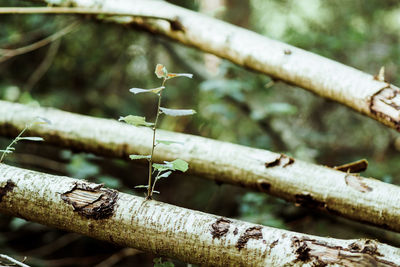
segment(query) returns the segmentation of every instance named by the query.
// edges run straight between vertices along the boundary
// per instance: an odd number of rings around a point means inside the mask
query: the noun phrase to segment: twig
[[[6,260],[13,264],[14,265],[22,267],[30,267],[30,266],[23,263],[14,259],[9,256],[2,254],[0,254],[0,259]]]
[[[132,12],[128,12],[110,11],[98,9],[86,8],[82,8],[76,7],[78,8],[58,7],[2,7],[0,10],[0,14],[67,14],[96,15],[119,16],[130,16],[154,19],[158,19],[165,20],[171,23],[171,25],[176,25],[178,19],[174,18],[171,18],[152,15],[138,13],[133,15]]]
[[[45,57],[38,67],[32,74],[29,78],[27,83],[25,87],[25,91],[27,92],[31,91],[31,90],[35,85],[44,75],[47,71],[51,65],[55,56],[57,53],[61,42],[60,39],[56,39],[50,46],[47,52]]]
[[[0,63],[1,63],[7,60],[12,57],[26,53],[27,53],[42,47],[56,40],[74,30],[77,25],[79,25],[79,22],[75,22],[55,33],[39,41],[23,47],[15,49],[0,49]]]
[[[125,248],[112,255],[108,258],[96,265],[94,266],[97,267],[108,267],[113,266],[124,258],[126,257],[133,256],[137,254],[142,253],[141,251],[136,249],[130,248]]]

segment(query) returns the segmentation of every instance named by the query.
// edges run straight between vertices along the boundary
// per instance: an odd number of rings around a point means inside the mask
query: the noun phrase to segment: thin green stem
[[[160,171],[159,171],[154,179],[154,180],[151,191],[153,194],[157,180],[161,173]]]
[[[1,158],[0,159],[0,163],[2,162],[7,152],[14,144],[18,142],[19,139],[22,135],[31,125],[26,125],[25,127],[19,134],[16,138],[15,137],[11,143],[10,143],[2,154]]]
[[[152,196],[154,187],[152,187],[152,167],[154,151],[156,144],[156,138],[155,140],[156,135],[157,125],[160,113],[161,100],[162,96],[162,90],[161,90],[158,96],[158,103],[156,117],[153,128],[153,139],[152,143],[151,156],[149,162],[149,167],[148,186],[148,190],[146,199],[152,199]],[[164,86],[166,81],[166,79],[164,78],[161,86]]]

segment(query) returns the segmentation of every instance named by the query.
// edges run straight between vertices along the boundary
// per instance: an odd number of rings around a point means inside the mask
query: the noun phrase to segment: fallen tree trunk
[[[366,178],[294,159],[285,155],[264,150],[247,147],[191,135],[158,130],[156,139],[177,141],[185,144],[158,145],[154,157],[156,162],[169,161],[180,158],[190,163],[189,172],[219,182],[233,184],[261,191],[307,207],[329,212],[333,214],[400,232],[400,187],[378,181],[374,179]],[[36,116],[44,117],[52,121],[52,125],[38,126],[32,127],[27,134],[34,136],[41,136],[49,143],[60,146],[101,155],[128,158],[130,154],[148,154],[151,148],[152,132],[151,128],[131,126],[114,120],[95,118],[70,113],[50,108],[36,108],[4,101],[0,101],[0,134],[14,137],[24,128],[26,124],[32,122]]]
[[[78,233],[120,245],[131,247],[161,255],[176,258],[187,262],[210,266],[310,266],[355,266],[400,266],[400,249],[366,239],[356,240],[343,240],[306,235],[221,217],[178,207],[118,192],[98,185],[67,177],[50,175],[0,164],[0,212],[61,229]]]
[[[400,131],[400,89],[395,86],[384,81],[384,77],[376,77],[353,68],[323,57],[255,33],[250,31],[162,1],[149,1],[105,0],[100,3],[94,0],[69,0],[68,5],[74,4],[78,7],[77,12],[82,13],[82,8],[97,10],[98,13],[124,15],[124,17],[119,16],[107,17],[107,21],[113,21],[121,24],[138,26],[153,33],[166,36],[183,44],[191,46],[229,60],[239,65],[304,88],[324,97],[346,105],[363,114],[375,119],[388,126]],[[54,1],[43,0],[53,5]],[[133,16],[125,16],[130,13]]]

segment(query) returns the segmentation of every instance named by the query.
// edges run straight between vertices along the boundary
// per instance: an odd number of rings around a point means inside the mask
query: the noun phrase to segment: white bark
[[[373,240],[343,240],[306,235],[244,222],[186,209],[122,193],[80,180],[36,172],[0,164],[0,212],[61,229],[78,233],[117,244],[175,258],[192,263],[214,266],[316,266],[368,266],[400,266],[400,250]]]
[[[171,161],[179,157],[189,163],[189,172],[220,182],[233,184],[258,190],[310,208],[314,208],[352,219],[400,232],[400,187],[382,182],[375,179],[361,177],[353,174],[349,174],[326,167],[305,162],[272,152],[209,139],[201,137],[158,130],[157,138],[161,140],[171,140],[184,143],[184,145],[176,144],[167,146],[162,144],[158,145],[155,151],[155,162]],[[27,134],[44,138],[48,143],[102,155],[122,157],[128,159],[129,154],[137,154],[146,155],[150,152],[152,140],[152,129],[144,127],[135,127],[114,120],[94,118],[46,108],[36,108],[23,105],[0,101],[0,134],[14,137],[24,128],[26,124],[32,122],[36,116],[44,117],[52,121],[51,125],[41,125],[33,127]]]
[[[273,40],[250,31],[162,1],[105,0],[100,2],[93,0],[71,0],[67,2],[72,3],[80,7],[101,10],[105,13],[141,15],[138,17],[121,17],[107,18],[107,21],[114,21],[118,23],[139,25],[141,27],[154,33],[164,35],[182,43],[227,59],[237,64],[260,72],[304,88],[322,96],[344,104],[395,129],[400,132],[400,89],[395,86],[375,78],[371,75],[326,58],[281,42]],[[164,18],[160,20],[142,18],[144,16]],[[53,0],[42,0],[49,3],[54,3]]]

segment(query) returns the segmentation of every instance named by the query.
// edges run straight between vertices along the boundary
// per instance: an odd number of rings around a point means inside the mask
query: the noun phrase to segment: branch
[[[57,32],[39,41],[23,47],[15,49],[0,49],[0,63],[4,62],[12,57],[30,52],[40,48],[60,38],[75,29],[75,27],[80,24],[78,22],[74,22]]]
[[[168,15],[170,14],[165,14],[161,16],[150,14],[146,11],[144,13],[139,10],[135,13],[130,12],[125,12],[122,10],[118,10],[116,11],[104,9],[99,9],[91,7],[90,8],[80,7],[73,8],[67,7],[0,7],[0,14],[67,14],[90,15],[95,15],[111,17],[112,16],[121,17],[125,16],[142,18],[151,19],[157,19],[166,21],[170,23],[171,27],[179,29],[179,21],[174,17]],[[122,20],[119,17],[118,20]]]
[[[117,17],[106,19],[118,23],[138,26],[153,33],[163,35],[186,45],[195,47],[201,50],[229,60],[237,64],[309,90],[323,97],[328,98],[348,106],[361,113],[375,119],[388,126],[400,131],[400,89],[371,75],[326,58],[269,38],[253,32],[168,3],[163,1],[134,1],[124,0],[118,1],[106,0],[101,2],[101,13],[111,12],[115,14],[133,15],[122,20]],[[92,0],[70,0],[70,3],[86,9],[99,9],[98,1]],[[175,23],[178,27],[161,20],[150,20],[143,17],[146,16],[175,18]],[[50,0],[42,0],[46,3]],[[138,18],[137,14],[142,14]]]
[[[171,161],[178,157],[190,163],[189,171],[205,178],[219,182],[233,184],[261,191],[284,199],[302,206],[316,209],[355,220],[400,232],[400,187],[389,184],[376,180],[342,172],[334,169],[305,162],[265,150],[257,149],[190,135],[158,130],[158,138],[165,140],[174,140],[185,145],[159,145],[155,154],[155,162]],[[37,116],[46,118],[52,121],[51,125],[36,126],[29,129],[29,134],[43,137],[47,142],[55,145],[102,155],[120,157],[128,159],[130,154],[146,155],[151,148],[152,129],[144,127],[134,127],[114,120],[94,118],[88,116],[78,115],[54,109],[38,108],[0,101],[0,134],[13,137]]]
[[[27,267],[31,267],[21,262],[14,259],[9,256],[2,254],[0,254],[0,260],[5,260],[6,260],[12,264],[14,266]],[[2,262],[0,261],[0,262],[1,264]]]
[[[247,266],[302,266],[306,264],[324,266],[352,266],[356,265],[367,266],[400,266],[400,249],[367,239],[355,240],[343,240],[306,235],[212,215],[122,193],[98,185],[67,177],[50,175],[0,164],[0,189],[1,195],[0,212],[65,230],[78,233],[116,244],[179,259],[186,262],[210,266]]]

